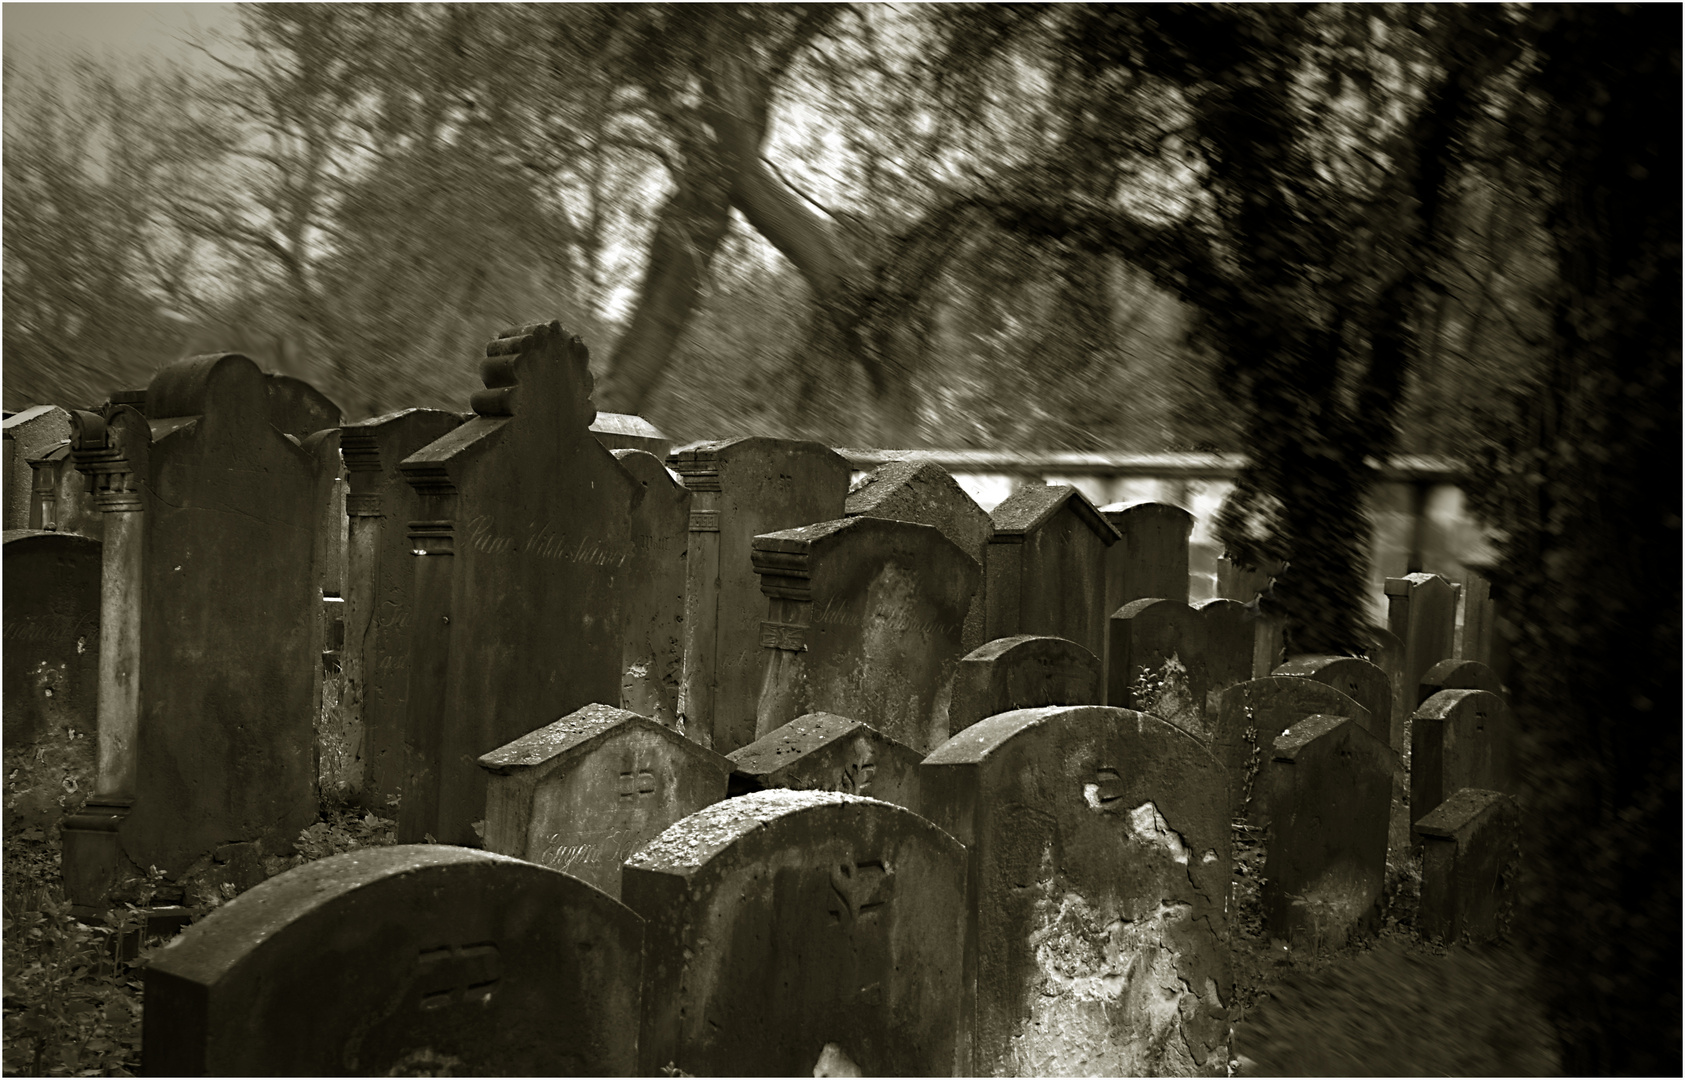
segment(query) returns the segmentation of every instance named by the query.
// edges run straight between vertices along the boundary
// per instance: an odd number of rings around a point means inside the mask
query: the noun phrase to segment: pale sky
[[[212,31],[230,32],[237,27],[236,4],[219,3],[5,3],[0,6],[0,30],[8,56],[23,60],[55,53],[78,51],[124,59],[152,58],[193,64],[207,63],[183,42],[193,34]]]

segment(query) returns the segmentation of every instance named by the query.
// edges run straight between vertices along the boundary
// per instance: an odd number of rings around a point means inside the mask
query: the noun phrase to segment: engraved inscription
[[[842,792],[865,796],[869,794],[876,769],[875,762],[868,759],[849,763],[842,770],[839,783]]]
[[[524,538],[496,532],[495,523],[489,515],[480,515],[468,524],[468,537],[473,549],[489,555],[522,554],[555,560],[604,566],[623,567],[631,561],[631,553],[611,551],[601,542],[581,537],[576,544],[555,533],[550,526],[534,522],[529,524]]]
[[[634,767],[620,772],[618,794],[622,803],[642,804],[653,800],[657,791],[657,784],[652,769]]]
[[[485,942],[460,946],[446,946],[421,950],[418,956],[417,977],[421,992],[420,1008],[430,1011],[458,1004],[485,1004],[489,1002],[501,977],[502,969],[500,950],[494,942]]]
[[[934,619],[919,619],[907,606],[898,609],[872,612],[872,624],[874,628],[895,632],[912,632],[927,636],[935,635],[954,636],[960,633],[961,623]],[[813,617],[815,624],[863,627],[867,621],[861,612],[852,610],[849,602],[832,598],[817,606]]]
[[[834,922],[851,927],[867,916],[877,915],[893,896],[893,875],[882,860],[838,864],[831,870],[833,896],[829,911]]]
[[[1122,800],[1124,793],[1123,781],[1115,769],[1101,768],[1096,771],[1094,781],[1083,785],[1084,800],[1091,809],[1103,813],[1121,813],[1123,809]]]

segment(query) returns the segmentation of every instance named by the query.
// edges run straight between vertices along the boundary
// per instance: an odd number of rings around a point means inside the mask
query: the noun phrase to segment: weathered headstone
[[[945,469],[930,462],[893,461],[885,463],[857,481],[849,493],[845,505],[845,516],[867,516],[894,519],[932,525],[983,566],[985,548],[994,530],[991,518]],[[984,643],[986,600],[982,580],[967,612],[962,637],[963,648],[968,652]]]
[[[1385,585],[1389,627],[1403,645],[1404,655],[1402,666],[1403,686],[1408,696],[1418,685],[1428,669],[1442,660],[1452,657],[1456,594],[1451,584],[1437,575],[1414,573],[1401,578],[1388,578]]]
[[[146,390],[147,415],[117,405],[104,417],[78,411],[73,446],[78,470],[93,477],[97,501],[106,516],[102,560],[98,775],[97,791],[83,812],[65,823],[65,880],[86,884],[118,870],[117,841],[131,863],[177,875],[226,844],[255,841],[267,852],[290,853],[292,837],[318,816],[313,769],[312,650],[312,465],[309,455],[269,423],[265,375],[244,355],[197,356],[161,370]]]
[[[408,525],[422,516],[420,496],[403,478],[398,465],[403,459],[463,424],[461,416],[440,410],[408,409],[341,427],[340,446],[348,477],[345,614],[346,635],[345,674],[341,702],[342,723],[360,766],[362,800],[380,811],[401,796],[406,770],[406,725],[415,571]]]
[[[75,470],[69,440],[67,439],[28,461],[33,471],[33,487],[28,528],[49,531],[70,532],[99,539],[102,535],[103,520],[81,475]]]
[[[1069,485],[1029,485],[1018,489],[990,513],[994,531],[985,550],[986,640],[1026,634],[1057,636],[1076,642],[1097,656],[1107,647],[1107,549],[1119,540],[1116,531],[1084,495]]]
[[[1418,706],[1439,691],[1450,689],[1479,689],[1503,696],[1503,688],[1495,673],[1489,666],[1474,660],[1447,659],[1431,667],[1424,675],[1416,691]]]
[[[300,866],[234,899],[155,954],[145,973],[143,1064],[147,1075],[632,1075],[636,1068],[643,920],[606,894],[569,875],[503,856],[448,846],[371,847]]]
[[[1193,526],[1192,514],[1179,506],[1151,502],[1132,504],[1117,503],[1098,508],[1121,538],[1106,552],[1106,592],[1105,611],[1108,618],[1127,602],[1147,598],[1189,601],[1189,539]],[[1102,695],[1109,692],[1109,649],[1100,649]]]
[[[802,716],[728,755],[733,767],[728,793],[733,797],[760,790],[777,789],[838,791],[877,799],[920,812],[918,767],[923,755],[860,721],[819,711]]]
[[[1269,634],[1268,619],[1258,615],[1255,610],[1231,598],[1213,598],[1192,604],[1206,625],[1205,665],[1206,669],[1205,700],[1208,712],[1212,706],[1214,697],[1230,686],[1253,678],[1259,655],[1261,640]]]
[[[649,453],[664,461],[671,448],[671,442],[657,427],[639,415],[598,412],[590,427],[591,433],[602,445],[611,450],[637,450]]]
[[[410,773],[399,814],[399,839],[470,843],[486,802],[485,776],[474,760],[532,730],[535,718],[564,716],[591,702],[619,701],[631,582],[637,568],[630,542],[630,514],[644,488],[590,433],[592,382],[584,344],[551,322],[517,328],[490,342],[480,371],[487,388],[472,395],[476,417],[400,462],[400,472],[421,497],[420,519],[410,523],[415,569],[407,722]]]
[[[715,804],[672,827],[625,863],[622,898],[648,921],[639,1073],[651,1076],[672,1068],[694,1075],[810,1075],[822,1067],[827,1075],[970,1075],[969,1032],[960,1006],[969,946],[965,848],[919,815],[887,803],[834,792],[761,791]]]
[[[3,533],[3,681],[6,788],[5,826],[9,834],[15,823],[55,828],[68,807],[79,806],[94,780],[98,681],[101,545],[97,540],[74,534],[20,530]]]
[[[766,671],[756,717],[757,738],[808,712],[826,711],[858,719],[916,750],[926,752],[949,737],[948,707],[953,675],[962,654],[963,622],[980,574],[975,561],[934,527],[894,519],[854,517],[754,537],[752,560],[768,602],[769,619],[763,625]]]
[[[4,510],[4,529],[10,531],[29,527],[33,482],[33,471],[29,463],[31,459],[40,457],[71,436],[70,414],[56,405],[36,405],[7,417],[3,420],[3,430],[12,447],[12,456],[7,460],[6,495]]]
[[[1294,657],[1274,670],[1273,675],[1306,678],[1335,687],[1367,709],[1370,734],[1390,745],[1392,698],[1391,683],[1385,671],[1367,660],[1357,657],[1326,655],[1304,655]]]
[[[1217,557],[1217,590],[1219,597],[1234,599],[1243,603],[1249,603],[1270,587],[1272,579],[1286,570],[1286,564],[1278,561],[1271,561],[1258,568],[1244,567],[1234,562],[1225,553]]]
[[[269,406],[269,422],[284,434],[289,435],[301,442],[320,431],[341,426],[342,412],[333,401],[311,384],[296,377],[270,372],[266,377]]]
[[[1374,722],[1366,709],[1333,686],[1300,677],[1270,676],[1230,686],[1219,695],[1213,716],[1211,746],[1227,772],[1231,818],[1260,826],[1268,820],[1268,764],[1274,743],[1281,734],[1310,715],[1324,714],[1350,717],[1368,728]]]
[[[1210,717],[1218,694],[1228,687],[1247,680],[1253,668],[1256,625],[1248,611],[1234,600],[1220,598],[1201,602],[1197,609],[1175,600],[1148,598],[1126,603],[1112,617],[1110,678],[1112,682],[1107,701],[1158,715],[1202,738],[1211,738]]]
[[[313,668],[314,680],[312,694],[316,724],[317,778],[323,789],[344,798],[361,789],[362,777],[360,726],[350,724],[342,704],[344,681],[346,534],[346,474],[340,451],[340,428],[332,427],[319,430],[302,439],[301,446],[312,459],[315,471],[312,496],[313,528],[313,572],[317,602],[312,632],[314,653],[320,658]]]
[[[632,507],[630,542],[635,568],[627,601],[627,633],[621,665],[621,706],[684,733],[686,729],[679,711],[684,661],[684,606],[686,582],[687,534],[692,496],[653,453],[632,449],[616,449],[612,454],[643,487],[643,497]]]
[[[1100,664],[1096,657],[1084,647],[1063,638],[1032,635],[1018,635],[989,642],[962,658],[956,674],[949,714],[949,734],[955,734],[990,716],[1019,709],[1056,705],[1100,704]]]
[[[1372,921],[1385,879],[1391,778],[1398,765],[1396,755],[1361,722],[1344,716],[1314,715],[1299,721],[1275,739],[1269,769],[1271,836],[1262,894],[1266,928],[1270,934],[1319,951],[1336,949]]]
[[[767,609],[750,556],[755,536],[841,517],[851,469],[843,457],[819,443],[757,438],[690,444],[675,451],[668,461],[693,494],[687,560],[685,680],[681,710],[687,718],[687,735],[723,754],[755,740],[757,707],[765,665],[761,626]]]
[[[673,823],[725,797],[731,762],[649,718],[602,704],[593,704],[478,758],[488,773],[485,849],[566,871],[618,898],[622,862]]]
[[[1512,795],[1467,787],[1458,791],[1415,824],[1423,845],[1422,879],[1417,927],[1422,935],[1449,943],[1493,941],[1504,936],[1511,924],[1520,875],[1520,808]]]
[[[1425,701],[1412,717],[1411,792],[1410,804],[1413,823],[1417,823],[1452,794],[1465,787],[1516,794],[1515,756],[1519,734],[1513,715],[1503,698],[1486,690],[1442,690]]]
[[[1197,738],[1157,717],[1112,707],[1080,706],[1021,710],[993,716],[963,731],[926,758],[922,768],[926,812],[970,849],[978,942],[973,1075],[1226,1075],[1228,1063],[1230,975],[1225,914],[1231,862],[1223,767]]]
[[[1491,597],[1491,588],[1489,579],[1473,567],[1466,567],[1459,597],[1460,617],[1457,623],[1454,655],[1458,658],[1484,664],[1491,663],[1495,617],[1495,605]]]

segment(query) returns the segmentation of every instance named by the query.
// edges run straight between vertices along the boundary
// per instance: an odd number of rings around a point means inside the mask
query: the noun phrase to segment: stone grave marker
[[[102,516],[84,482],[82,475],[75,470],[71,454],[70,441],[66,439],[28,462],[33,471],[33,488],[28,528],[47,531],[70,532],[98,539],[102,536]]]
[[[1137,599],[1156,598],[1189,601],[1189,541],[1193,526],[1192,514],[1180,507],[1162,503],[1146,502],[1133,504],[1116,503],[1098,508],[1120,537],[1106,552],[1106,591],[1105,612],[1108,618],[1125,604]],[[1109,692],[1109,649],[1103,648],[1098,653],[1101,663],[1101,693]]]
[[[1323,714],[1350,717],[1369,729],[1374,722],[1367,710],[1334,686],[1304,678],[1276,675],[1240,683],[1225,689],[1217,699],[1211,746],[1226,769],[1231,819],[1262,827],[1268,820],[1269,785],[1267,767],[1275,740],[1291,727],[1312,715]]]
[[[860,721],[819,711],[801,716],[729,755],[733,770],[727,793],[732,797],[769,789],[837,791],[877,799],[920,812],[918,767],[923,755]]]
[[[602,445],[611,450],[635,450],[647,452],[664,461],[671,449],[671,442],[657,427],[639,415],[598,412],[590,427],[591,433]]]
[[[1261,648],[1275,647],[1266,628],[1275,621],[1258,615],[1244,604],[1229,598],[1213,598],[1192,604],[1205,624],[1206,646],[1205,656],[1206,678],[1204,702],[1208,713],[1214,704],[1214,698],[1230,685],[1253,679]]]
[[[449,846],[408,845],[361,849],[297,867],[232,900],[157,952],[144,974],[143,1063],[147,1075],[632,1075],[636,1068],[643,920],[611,897],[571,876],[504,856]]]
[[[687,539],[692,495],[654,454],[634,449],[614,449],[614,456],[643,487],[643,497],[632,507],[630,543],[636,567],[628,600],[628,631],[622,659],[621,707],[650,717],[683,733],[687,730],[678,711],[684,664],[684,615]]]
[[[409,522],[415,575],[406,727],[410,767],[398,821],[398,839],[469,843],[486,804],[486,776],[475,759],[524,735],[542,718],[564,716],[592,702],[617,702],[637,563],[631,544],[631,513],[644,488],[590,433],[592,380],[585,345],[554,322],[517,328],[490,342],[480,371],[487,388],[472,395],[475,417],[404,459],[398,468],[421,499],[418,518]]]
[[[1465,566],[1459,601],[1460,610],[1455,632],[1454,655],[1458,658],[1484,664],[1491,664],[1496,612],[1489,579],[1475,568]]]
[[[348,478],[345,613],[346,634],[345,675],[341,700],[341,723],[361,765],[361,801],[374,809],[387,811],[391,800],[401,798],[406,768],[406,724],[415,570],[408,525],[422,516],[420,495],[403,480],[399,462],[463,424],[460,415],[439,410],[409,409],[342,426],[339,440]]]
[[[922,753],[948,738],[951,683],[962,652],[963,622],[980,574],[975,561],[933,526],[885,518],[852,517],[754,537],[753,565],[768,601],[768,621],[762,625],[767,667],[755,723],[759,737],[808,712],[827,711],[858,719]]]
[[[986,640],[1023,634],[1058,636],[1073,641],[1099,656],[1107,644],[1107,549],[1119,540],[1116,531],[1086,497],[1070,485],[1030,485],[1018,489],[990,513],[994,531],[985,552]]]
[[[857,481],[845,500],[845,516],[867,516],[894,519],[932,525],[983,566],[985,548],[994,530],[991,518],[944,468],[930,462],[892,461],[880,466]],[[983,644],[986,604],[982,579],[965,617],[962,646],[968,652]]]
[[[277,373],[268,373],[266,377],[269,406],[269,422],[283,433],[301,442],[320,431],[341,426],[343,413],[336,404],[313,385],[299,378]]]
[[[694,1075],[970,1075],[969,1032],[960,1006],[969,945],[965,849],[950,836],[912,812],[883,802],[836,792],[766,790],[715,804],[673,826],[625,863],[622,898],[648,921],[639,1073],[652,1076],[673,1068]]]
[[[40,457],[71,436],[70,414],[56,405],[36,405],[4,418],[3,425],[5,438],[10,441],[12,452],[6,463],[6,498],[4,508],[4,529],[10,531],[29,527],[33,482],[33,470],[29,463],[31,459]]]
[[[1313,715],[1297,722],[1274,740],[1269,779],[1272,834],[1261,895],[1267,933],[1318,952],[1340,948],[1353,933],[1370,929],[1385,880],[1391,778],[1398,765],[1397,756],[1360,721],[1344,716]]]
[[[1437,938],[1449,944],[1470,942],[1481,943],[1502,939],[1512,923],[1520,872],[1520,807],[1513,796],[1499,792],[1464,787],[1416,823],[1416,833],[1422,837],[1423,858],[1418,930],[1426,937]]]
[[[1306,678],[1335,687],[1367,709],[1370,734],[1390,744],[1392,697],[1392,686],[1386,672],[1376,665],[1362,658],[1330,655],[1303,655],[1294,657],[1274,670],[1274,675]]]
[[[478,758],[488,774],[485,848],[570,873],[618,898],[621,863],[671,824],[725,797],[731,762],[650,718],[602,704],[593,704]]]
[[[1446,659],[1433,666],[1425,673],[1417,690],[1417,707],[1442,689],[1478,689],[1504,696],[1503,689],[1497,675],[1489,666],[1474,660]]]
[[[1451,584],[1437,575],[1417,573],[1400,578],[1388,578],[1385,585],[1389,627],[1403,645],[1402,684],[1407,695],[1418,685],[1428,669],[1442,660],[1452,657],[1456,594]]]
[[[1019,710],[991,717],[963,731],[926,758],[922,767],[925,805],[934,822],[957,837],[971,851],[977,953],[973,1075],[1225,1075],[1228,1065],[1230,974],[1225,913],[1231,863],[1223,767],[1197,738],[1158,717],[1113,707],[1079,706]]]
[[[1195,609],[1180,601],[1148,598],[1130,602],[1117,610],[1112,619],[1109,701],[1163,717],[1204,739],[1212,738],[1210,719],[1218,694],[1228,687],[1247,680],[1254,665],[1255,625],[1249,612],[1235,601],[1222,598],[1204,601]]]
[[[1032,635],[1018,635],[991,641],[962,657],[956,674],[949,716],[949,734],[956,734],[989,716],[1018,709],[1055,705],[1100,704],[1100,664],[1097,658],[1079,644],[1062,638]]]
[[[757,708],[765,666],[761,632],[767,604],[750,557],[754,538],[759,535],[841,517],[851,471],[848,462],[829,448],[817,443],[756,437],[690,444],[675,451],[668,461],[693,494],[687,557],[685,680],[681,710],[687,718],[687,735],[723,754],[755,740]]]
[[[1417,822],[1462,787],[1517,794],[1514,757],[1520,734],[1510,709],[1500,695],[1477,689],[1443,690],[1426,700],[1413,716],[1410,807],[1413,824]]]
[[[72,445],[78,471],[93,477],[96,501],[106,515],[102,557],[98,780],[88,807],[65,824],[65,881],[86,884],[122,870],[121,860],[180,876],[231,843],[256,842],[265,853],[288,853],[298,832],[318,814],[313,764],[312,647],[313,594],[312,463],[308,454],[270,424],[266,379],[253,362],[239,354],[212,354],[183,360],[160,371],[147,387],[145,416],[129,406],[114,406],[106,417],[78,411]]]
[[[330,426],[304,437],[301,446],[314,462],[313,511],[313,563],[317,602],[313,631],[313,650],[320,659],[313,667],[313,698],[316,722],[317,778],[322,788],[343,799],[360,790],[362,782],[360,731],[348,723],[342,701],[344,694],[345,588],[347,519],[345,504],[347,481],[340,450],[340,428]]]

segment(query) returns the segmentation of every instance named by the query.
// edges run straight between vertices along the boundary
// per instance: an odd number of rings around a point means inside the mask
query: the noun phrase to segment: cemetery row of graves
[[[1071,486],[1029,484],[986,513],[939,466],[894,460],[852,483],[849,462],[820,444],[753,437],[670,448],[647,423],[595,413],[584,346],[554,324],[519,327],[490,343],[469,414],[414,409],[348,425],[318,393],[231,354],[190,358],[96,409],[36,408],[7,420],[8,452],[26,455],[35,483],[6,497],[5,651],[8,820],[62,825],[64,891],[80,910],[98,912],[150,871],[180,898],[205,889],[239,894],[158,952],[145,973],[144,1062],[148,1072],[179,1074],[1224,1075],[1230,1069],[1237,844],[1264,852],[1258,897],[1269,936],[1319,949],[1374,930],[1388,864],[1420,863],[1420,930],[1452,943],[1503,934],[1520,857],[1512,717],[1488,661],[1493,613],[1481,583],[1413,574],[1386,582],[1388,619],[1366,656],[1283,656],[1281,626],[1252,600],[1262,579],[1225,569],[1225,598],[1188,603],[1188,512],[1156,503],[1097,507]],[[357,850],[267,876],[330,796],[397,818],[398,845]],[[55,783],[24,799],[30,767],[56,767],[83,755],[92,791],[68,804]],[[15,529],[14,497],[40,527]]]

